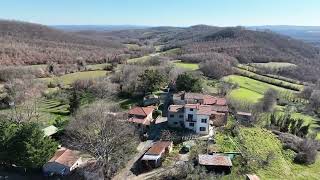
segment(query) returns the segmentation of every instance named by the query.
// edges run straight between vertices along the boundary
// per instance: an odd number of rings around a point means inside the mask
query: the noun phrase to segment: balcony
[[[190,118],[186,118],[185,121],[188,122],[197,122],[197,120],[194,120]]]

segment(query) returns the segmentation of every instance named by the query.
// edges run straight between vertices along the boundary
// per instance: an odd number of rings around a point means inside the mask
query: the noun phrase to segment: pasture
[[[179,60],[175,61],[172,63],[177,67],[192,71],[198,70],[199,68],[199,64],[191,63],[186,63]]]
[[[109,71],[98,70],[96,71],[89,71],[79,72],[63,75],[58,77],[46,78],[39,78],[39,79],[48,83],[54,83],[58,82],[58,83],[62,82],[65,85],[69,85],[76,81],[76,80],[85,79],[92,79],[106,76],[108,72]]]
[[[284,62],[270,62],[266,63],[251,63],[250,65],[257,68],[264,68],[268,69],[275,70],[286,68],[295,68],[296,66],[295,64]]]

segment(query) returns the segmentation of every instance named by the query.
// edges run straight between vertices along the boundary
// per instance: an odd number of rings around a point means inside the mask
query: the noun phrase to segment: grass
[[[79,72],[68,74],[62,76],[49,78],[40,78],[40,80],[42,80],[48,83],[50,82],[54,83],[57,82],[61,82],[65,85],[69,85],[76,81],[76,80],[85,79],[91,79],[101,77],[107,76],[106,75],[108,71],[96,70],[98,71],[91,71]]]
[[[143,62],[147,61],[151,59],[151,56],[147,55],[142,57],[136,58],[135,58],[127,60],[127,63],[130,63],[128,64],[132,63]]]
[[[251,65],[258,68],[267,68],[275,70],[274,69],[288,68],[292,68],[296,67],[296,65],[291,63],[283,62],[269,62],[267,63],[253,63],[249,64]]]
[[[199,65],[194,63],[188,63],[182,62],[179,60],[177,61],[175,61],[174,64],[177,68],[178,67],[186,69],[192,71],[198,70],[199,69]]]
[[[319,168],[320,170],[320,160],[319,155],[315,164],[308,166],[300,165],[293,163],[288,151],[283,151],[281,142],[269,131],[264,129],[258,128],[249,128],[241,127],[239,131],[241,141],[242,142],[238,144],[246,157],[250,159],[248,163],[253,172],[257,174],[261,179],[319,179],[320,177]],[[271,153],[273,157],[269,162],[269,163],[260,168],[257,162],[258,159],[262,160],[266,160]]]
[[[91,70],[104,70],[105,67],[111,64],[109,63],[105,63],[101,64],[97,64],[87,65],[87,68]]]
[[[303,87],[304,86],[289,82],[288,82],[284,80],[277,79],[275,78],[262,75],[246,70],[237,68],[237,73],[243,76],[253,79],[263,82],[273,85],[288,89],[294,90],[295,91],[299,91],[303,89]]]
[[[231,98],[235,98],[238,100],[257,102],[263,95],[268,89],[274,89],[280,92],[281,93],[286,93],[293,96],[294,95],[294,91],[293,91],[280,87],[266,83],[246,77],[237,75],[231,75],[223,78],[224,81],[238,84],[240,88],[232,90],[229,95]]]
[[[140,48],[140,46],[136,44],[125,44],[126,47],[130,50],[139,50]]]
[[[228,98],[240,100],[245,101],[249,103],[257,103],[263,96],[263,95],[254,91],[252,91],[248,89],[243,88],[240,88],[233,90],[228,94]]]

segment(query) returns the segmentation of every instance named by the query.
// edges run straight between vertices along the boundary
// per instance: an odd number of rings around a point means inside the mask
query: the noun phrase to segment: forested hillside
[[[6,21],[2,20],[0,23],[0,64],[12,65],[15,64],[43,64],[48,62],[67,63],[73,63],[79,60],[84,60],[88,62],[98,62],[100,63],[106,60],[114,58],[126,48],[116,41],[105,39],[101,40],[82,35],[59,31],[42,25],[13,21]]]

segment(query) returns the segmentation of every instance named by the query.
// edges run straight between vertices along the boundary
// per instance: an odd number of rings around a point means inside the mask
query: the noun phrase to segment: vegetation
[[[178,91],[195,92],[201,92],[202,90],[202,82],[200,78],[190,73],[183,73],[185,74],[180,74],[177,78],[176,83],[176,87]]]
[[[177,67],[183,68],[191,71],[194,71],[199,69],[199,65],[194,63],[187,63],[179,61],[176,61],[175,63],[174,61],[174,65]]]
[[[27,168],[39,168],[43,166],[52,156],[55,152],[58,147],[57,143],[49,137],[45,137],[43,132],[36,123],[32,123],[28,122],[21,123],[10,121],[12,120],[0,119],[0,137],[1,135],[0,144],[0,163],[9,166],[15,165],[20,166]]]
[[[159,90],[165,85],[166,81],[167,78],[162,73],[157,70],[152,70],[146,69],[144,73],[139,76],[139,80],[141,83],[141,87],[144,91],[146,95],[146,93],[151,93],[155,91]]]

